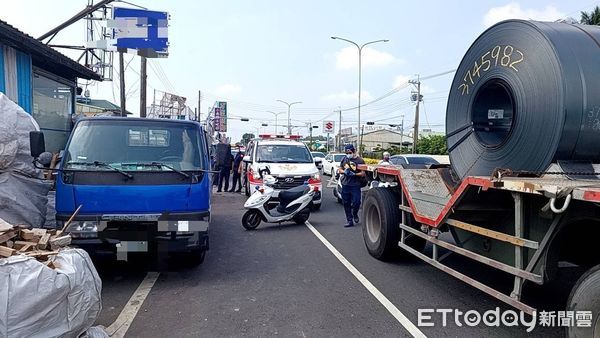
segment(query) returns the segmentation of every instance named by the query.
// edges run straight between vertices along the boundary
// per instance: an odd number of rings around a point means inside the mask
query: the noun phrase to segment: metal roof
[[[1,43],[27,53],[31,55],[33,65],[66,78],[78,78],[101,81],[100,75],[50,47],[29,35],[26,34],[4,21],[0,20],[0,43]]]

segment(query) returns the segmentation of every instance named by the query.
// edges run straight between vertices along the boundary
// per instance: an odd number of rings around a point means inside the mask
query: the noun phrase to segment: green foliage
[[[596,6],[593,11],[589,12],[590,13],[581,11],[581,17],[580,22],[581,24],[592,25],[600,25],[600,7]]]
[[[417,151],[419,154],[442,155],[447,155],[447,147],[446,140],[445,136],[441,135],[431,135],[431,136],[420,138],[417,144]]]
[[[240,142],[241,143],[244,145],[247,145],[249,142],[251,140],[256,137],[255,136],[253,133],[244,133]]]

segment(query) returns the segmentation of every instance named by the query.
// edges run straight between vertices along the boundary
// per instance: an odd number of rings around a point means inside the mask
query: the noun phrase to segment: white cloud
[[[215,95],[227,97],[225,96],[233,95],[237,94],[241,92],[242,88],[240,85],[226,83],[228,84],[223,84],[219,86],[215,89]]]
[[[402,60],[398,59],[391,54],[373,49],[374,48],[364,47],[362,54],[362,67],[379,67],[386,66],[393,63],[402,62]],[[356,47],[350,46],[342,49],[335,53],[336,59],[336,68],[344,70],[358,68],[358,51]]]
[[[521,8],[521,5],[517,2],[512,2],[504,6],[493,7],[486,13],[483,19],[483,24],[488,27],[500,21],[508,19],[530,19],[544,21],[553,21],[566,17],[565,13],[560,12],[555,6],[547,6],[543,9],[525,8]]]
[[[396,76],[392,85],[392,88],[395,88],[406,85],[411,78],[412,80],[412,77],[404,75],[400,75]]]
[[[322,97],[321,99],[325,101],[344,102],[353,102],[358,100],[358,91],[350,92],[344,90],[344,91],[336,93],[329,94]],[[363,90],[361,93],[361,98],[362,102],[367,102],[373,100],[372,95],[368,92]]]

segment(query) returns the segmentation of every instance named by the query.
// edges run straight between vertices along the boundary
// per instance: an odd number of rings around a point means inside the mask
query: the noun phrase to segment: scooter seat
[[[285,190],[280,191],[278,195],[280,202],[280,204],[284,204],[286,205],[292,201],[300,197],[306,193],[308,191],[309,187],[305,185],[301,185],[296,187]]]

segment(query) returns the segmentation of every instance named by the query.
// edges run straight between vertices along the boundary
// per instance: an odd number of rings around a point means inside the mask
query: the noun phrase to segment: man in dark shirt
[[[365,176],[364,172],[358,169],[358,165],[365,164],[364,160],[356,154],[356,151],[353,145],[349,144],[345,146],[346,157],[344,157],[340,163],[339,171],[342,187],[341,194],[347,221],[344,227],[352,227],[355,223],[359,223],[358,213],[361,202],[361,179]]]
[[[229,187],[229,185],[230,173],[232,169],[233,155],[230,153],[224,157],[223,164],[220,168],[219,181],[217,193],[222,191],[223,184],[224,182],[224,187],[225,191],[228,191]]]
[[[238,151],[234,159],[233,164],[233,171],[232,186],[231,190],[228,191],[230,192],[241,192],[242,185],[241,182],[241,174],[239,171],[240,165],[243,159],[244,155],[244,150],[239,150],[241,151]],[[237,183],[240,187],[236,190],[235,191],[236,185]]]

